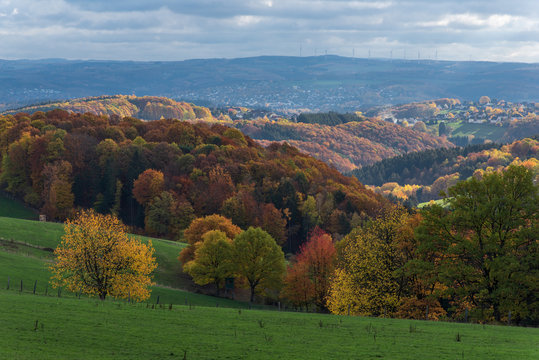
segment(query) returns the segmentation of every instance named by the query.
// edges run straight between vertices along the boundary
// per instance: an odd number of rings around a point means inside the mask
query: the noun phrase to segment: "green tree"
[[[256,291],[280,287],[286,271],[284,255],[281,249],[270,235],[262,229],[250,227],[238,235],[234,240],[234,257],[236,265],[236,274],[245,280],[249,287],[250,291],[250,301],[253,302]]]
[[[232,242],[223,231],[214,230],[205,233],[203,236],[203,241],[199,243],[196,248],[194,260],[190,261],[184,265],[184,269],[188,274],[192,276],[196,284],[203,285],[213,283],[216,289],[216,295],[219,296],[220,289],[224,280],[232,275],[235,267],[233,256],[233,249]]]
[[[448,129],[445,123],[443,121],[439,123],[438,132],[439,136],[448,135],[449,135]]]
[[[441,254],[440,259],[434,264],[425,264],[424,268],[439,274],[437,280],[447,288],[440,295],[452,300],[456,308],[470,306],[478,310],[478,316],[487,319],[491,317],[497,321],[501,320],[502,314],[511,310],[515,319],[526,319],[537,322],[539,318],[539,255],[538,238],[539,196],[538,187],[533,184],[533,172],[521,166],[510,166],[504,173],[494,172],[488,173],[480,180],[473,177],[450,188],[446,200],[448,204],[447,210],[435,204],[423,212],[424,219],[417,231],[420,252],[429,253],[434,249]]]
[[[233,239],[237,235],[241,233],[241,229],[232,223],[231,220],[220,215],[214,214],[202,218],[198,218],[192,221],[188,228],[184,232],[184,237],[190,245],[182,250],[179,256],[179,261],[185,264],[194,259],[196,244],[203,241],[204,234],[213,230],[219,230],[225,233],[229,239]]]

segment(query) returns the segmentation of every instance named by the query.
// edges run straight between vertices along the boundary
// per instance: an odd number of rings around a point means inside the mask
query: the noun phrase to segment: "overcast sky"
[[[181,60],[195,58],[227,58],[266,55],[308,56],[329,53],[343,56],[408,58],[435,59],[539,62],[539,0],[382,0],[378,1],[312,0],[0,0],[0,59],[43,58],[142,60]]]

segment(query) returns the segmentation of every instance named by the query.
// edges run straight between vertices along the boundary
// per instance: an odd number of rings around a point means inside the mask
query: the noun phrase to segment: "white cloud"
[[[233,22],[240,26],[247,26],[257,24],[262,21],[262,17],[258,16],[246,15],[241,15],[233,18]]]

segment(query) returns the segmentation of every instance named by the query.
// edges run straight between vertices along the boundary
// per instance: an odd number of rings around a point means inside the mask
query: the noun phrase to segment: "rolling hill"
[[[137,118],[75,113],[57,109],[46,112],[0,116],[0,150],[2,161],[0,176],[0,187],[38,210],[50,219],[62,220],[70,215],[74,207],[93,208],[104,213],[114,210],[127,225],[145,229],[147,235],[177,239],[193,218],[217,213],[230,217],[239,227],[259,226],[267,231],[291,252],[298,248],[315,225],[305,221],[307,211],[304,202],[317,202],[323,206],[318,225],[333,234],[343,235],[349,232],[353,223],[364,217],[374,216],[387,202],[383,197],[373,194],[354,178],[345,176],[326,164],[286,144],[273,144],[265,149],[236,129],[217,123],[202,121],[194,122],[169,119],[142,121]],[[161,176],[163,184],[146,204],[134,195],[134,182],[144,176]]]
[[[214,117],[208,108],[198,106],[161,97],[141,97],[117,95],[86,98],[24,107],[15,111],[3,112],[7,114],[21,112],[33,114],[39,111],[44,112],[54,109],[61,109],[73,112],[86,112],[96,115],[104,115],[116,117],[132,116],[147,120],[154,120],[162,117],[224,124],[235,127],[261,144],[267,146],[273,142],[285,142],[316,158],[336,167],[339,171],[346,172],[362,166],[372,164],[383,159],[415,151],[454,146],[444,138],[400,126],[387,121],[348,114],[348,122],[334,125],[310,123],[298,121],[272,121],[261,119],[232,121],[225,116]]]
[[[443,149],[437,149],[411,153],[383,160],[372,165],[350,172],[365,184],[374,185],[372,189],[379,193],[397,199],[404,200],[413,199],[412,204],[440,198],[439,191],[445,191],[459,180],[464,180],[472,176],[480,178],[486,171],[499,171],[506,168],[510,165],[523,165],[533,170],[536,176],[535,182],[539,182],[539,137],[525,138],[505,145],[493,143]]]
[[[154,95],[218,105],[233,105],[279,109],[310,109],[314,111],[354,111],[364,106],[404,103],[446,97],[465,99],[475,99],[485,95],[510,101],[537,101],[539,97],[539,64],[480,62],[435,61],[429,60],[365,59],[334,56],[300,57],[264,56],[249,58],[227,59],[205,59],[170,62],[90,61],[53,59],[39,60],[0,60],[0,100],[0,110],[45,101],[115,94]]]
[[[32,114],[38,111],[44,112],[56,109],[62,109],[71,112],[123,117],[134,117],[146,120],[156,120],[162,118],[175,118],[181,120],[189,120],[211,118],[212,116],[209,109],[184,102],[178,102],[174,100],[163,97],[146,96],[140,97],[125,95],[116,95],[114,96],[104,96],[76,99],[59,102],[51,102],[44,104],[27,106],[13,111],[5,111],[4,114],[13,114],[17,112],[23,112]]]
[[[260,143],[266,146],[275,141],[286,142],[309,154],[334,166],[344,173],[366,165],[370,165],[378,161],[411,152],[429,149],[453,147],[451,143],[444,138],[417,131],[374,118],[370,119],[364,119],[333,126],[317,124],[282,122],[272,122],[263,120],[243,122],[235,122],[233,125]]]
[[[0,294],[0,307],[10,310],[0,312],[0,323],[4,331],[0,341],[0,357],[7,359],[70,359],[83,357],[89,359],[315,359],[340,359],[354,357],[369,359],[380,358],[403,359],[431,358],[444,359],[466,358],[479,359],[532,359],[538,356],[538,329],[532,328],[498,326],[339,316],[319,314],[216,308],[178,304],[160,306],[119,302],[49,297],[1,289]]]

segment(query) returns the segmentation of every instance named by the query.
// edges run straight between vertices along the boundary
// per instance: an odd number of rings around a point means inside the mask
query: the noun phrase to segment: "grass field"
[[[34,284],[37,280],[37,294],[43,294],[53,290],[47,287],[51,275],[47,266],[53,257],[52,250],[60,243],[64,225],[56,223],[48,223],[10,218],[0,218],[0,288],[6,288],[9,276],[11,288],[20,289],[21,279],[25,291],[33,291]],[[195,304],[201,306],[216,306],[238,308],[248,308],[249,304],[245,302],[209,296],[185,291],[191,284],[186,275],[182,272],[180,263],[177,259],[178,254],[187,244],[138,236],[143,242],[152,241],[158,266],[154,274],[154,281],[157,285],[152,288],[152,295],[149,301],[156,302],[158,296],[161,303],[186,304]],[[63,296],[75,296],[65,292]],[[254,308],[269,308],[258,305]]]
[[[492,124],[476,124],[464,122],[457,123],[453,128],[452,136],[462,136],[473,135],[477,138],[483,138],[488,139],[493,141],[497,141],[501,139],[504,134],[506,129]]]
[[[25,206],[24,204],[16,200],[10,199],[0,193],[0,217],[10,217],[15,218],[37,220],[38,218],[38,214]]]
[[[539,357],[539,329],[433,322],[351,317],[314,314],[175,305],[170,310],[168,305],[153,309],[145,303],[137,304],[86,299],[48,297],[0,290],[0,323],[3,334],[0,338],[0,358],[5,359],[242,359],[517,359],[533,359]]]
[[[463,121],[459,121],[455,122],[450,122],[446,125],[452,129],[451,136],[465,136],[472,135],[476,138],[488,139],[495,142],[500,140],[503,136],[506,130],[506,127],[501,127],[488,123],[478,124],[470,123]],[[429,125],[428,127],[435,135],[438,131],[438,124],[434,125]]]
[[[539,329],[390,319],[349,317],[307,313],[279,312],[273,307],[255,306],[251,311],[247,303],[197,294],[178,289],[182,284],[177,254],[186,244],[151,238],[159,265],[155,278],[159,285],[152,287],[152,297],[145,303],[132,304],[112,299],[103,301],[62,291],[61,296],[47,284],[50,274],[47,266],[53,258],[52,250],[60,241],[63,230],[62,224],[40,222],[0,217],[0,340],[0,359],[358,359],[415,359],[419,358],[454,359],[532,359],[539,357]],[[142,237],[145,242],[151,239]]]

